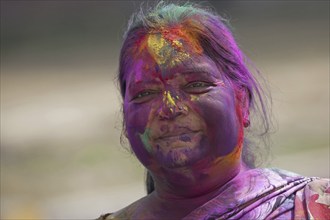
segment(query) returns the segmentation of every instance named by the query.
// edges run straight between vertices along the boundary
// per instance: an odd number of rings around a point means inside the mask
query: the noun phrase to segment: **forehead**
[[[137,41],[132,49],[131,56],[131,61],[132,65],[127,69],[126,74],[128,74],[125,79],[134,78],[139,81],[146,77],[151,78],[160,77],[164,79],[170,78],[173,73],[192,71],[199,71],[204,68],[211,69],[216,69],[214,62],[205,55],[201,46],[196,37],[191,34],[182,27],[178,26],[167,29],[163,29],[151,32],[147,34]]]
[[[171,68],[191,58],[191,56],[204,53],[199,43],[195,37],[182,27],[178,26],[170,29],[161,29],[160,31],[148,34],[146,38],[146,44],[143,45],[152,57],[155,62],[162,68]]]

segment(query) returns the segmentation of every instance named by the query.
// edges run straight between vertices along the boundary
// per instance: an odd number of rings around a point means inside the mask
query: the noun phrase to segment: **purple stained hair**
[[[268,135],[270,132],[271,123],[270,110],[271,99],[267,90],[264,90],[254,75],[264,82],[256,69],[251,64],[240,49],[237,44],[226,20],[211,10],[192,3],[178,4],[168,4],[161,2],[154,7],[139,11],[133,15],[129,22],[128,29],[125,33],[120,55],[119,72],[118,76],[122,97],[125,97],[126,84],[125,75],[127,72],[127,67],[131,66],[134,60],[133,53],[133,49],[139,40],[151,32],[159,31],[162,29],[180,25],[192,36],[196,38],[206,55],[210,57],[217,65],[219,69],[232,84],[236,90],[243,90],[247,92],[249,97],[249,106],[251,123],[249,127],[245,129],[244,145],[242,155],[243,162],[250,167],[255,167],[266,161],[268,154]],[[152,180],[150,175],[147,175],[147,185]],[[253,75],[250,69],[255,71]],[[248,65],[252,66],[249,70]]]

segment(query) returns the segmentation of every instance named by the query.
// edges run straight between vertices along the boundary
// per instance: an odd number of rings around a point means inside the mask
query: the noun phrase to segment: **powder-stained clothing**
[[[330,181],[326,179],[304,177],[287,171],[276,169],[251,169],[228,182],[222,187],[223,189],[217,196],[188,214],[183,220],[214,219],[281,219],[285,220],[292,219],[318,219],[323,220],[330,219]],[[112,217],[111,213],[100,217],[99,220],[117,219]]]

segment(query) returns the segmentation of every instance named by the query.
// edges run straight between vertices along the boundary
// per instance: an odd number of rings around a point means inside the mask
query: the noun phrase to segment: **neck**
[[[181,175],[181,180],[176,182],[166,180],[157,176],[154,176],[155,184],[155,190],[150,196],[152,206],[153,206],[159,209],[162,216],[166,215],[172,219],[181,219],[185,216],[192,212],[192,211],[206,203],[220,194],[223,189],[224,191],[224,184],[236,177],[237,177],[247,169],[242,163],[236,169],[231,171],[231,175],[218,173],[219,178],[211,178],[212,174],[210,176],[204,175],[200,175],[200,178],[192,180],[191,177],[195,175]],[[185,170],[180,170],[184,173],[188,173],[186,168]],[[179,170],[176,170],[176,176],[180,176],[178,174]],[[168,210],[164,214],[162,210]]]
[[[242,162],[230,163],[222,158],[219,158],[213,162],[211,166],[209,165],[205,167],[204,164],[199,164],[192,167],[177,168],[175,169],[163,170],[162,175],[153,175],[155,186],[155,193],[158,197],[169,201],[174,200],[182,200],[186,201],[191,199],[202,202],[206,199],[206,201],[216,196],[223,189],[222,186],[235,177],[247,169]]]

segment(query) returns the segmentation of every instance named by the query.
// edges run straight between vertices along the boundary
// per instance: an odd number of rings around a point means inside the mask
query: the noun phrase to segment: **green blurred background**
[[[145,194],[143,182],[144,173],[143,168],[130,153],[120,145],[121,122],[121,102],[115,79],[118,67],[118,56],[121,40],[128,18],[140,5],[140,1],[1,1],[1,219],[89,219],[98,217],[102,213],[117,210]],[[213,1],[209,4],[230,20],[239,43],[245,52],[270,82],[274,104],[273,112],[277,120],[278,130],[273,136],[272,152],[273,158],[270,165],[310,176],[329,177],[329,1]]]

